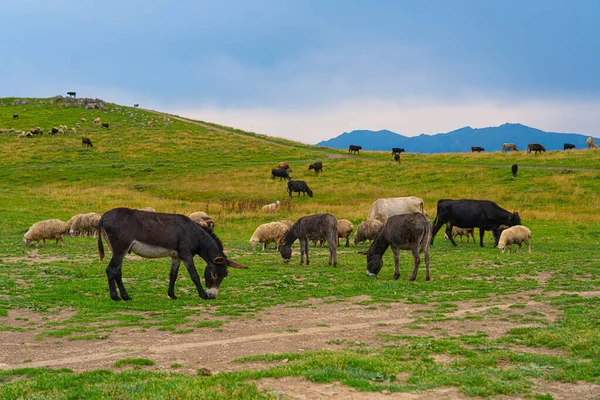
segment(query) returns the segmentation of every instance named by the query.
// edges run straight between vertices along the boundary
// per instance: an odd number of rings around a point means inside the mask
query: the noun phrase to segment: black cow
[[[398,153],[405,152],[405,149],[403,148],[398,148],[394,147],[393,149],[392,147],[392,154]]]
[[[67,95],[74,98],[75,96],[76,98],[76,92],[72,91],[68,91],[70,92],[67,92]]]
[[[134,104],[135,109],[136,108],[139,107],[139,104],[135,103],[137,104]]]
[[[13,114],[13,119],[19,119],[19,115],[17,114]]]
[[[288,170],[279,168],[274,168],[276,169],[272,169],[272,174],[271,178],[274,179],[277,177],[281,178],[279,180],[286,179],[290,180],[291,178],[288,172]]]
[[[318,175],[318,173],[322,173],[323,165],[321,161],[314,163],[309,165],[308,170],[315,170],[315,174]]]
[[[288,191],[290,199],[292,196],[292,192],[297,192],[299,197],[302,191],[303,195],[308,194],[308,196],[312,198],[313,196],[313,191],[310,189],[305,181],[297,180],[290,180],[288,183]]]
[[[103,127],[107,129],[109,129],[109,123],[102,123],[102,127]]]
[[[472,146],[471,148],[471,152],[478,152],[478,153],[485,150],[483,147],[477,146]]]
[[[362,148],[362,146],[354,145],[350,145],[349,148],[349,153],[351,154],[355,153],[359,154],[359,152]]]
[[[90,139],[86,137],[82,137],[82,147],[93,147],[93,145]]]
[[[216,235],[205,230],[184,215],[149,212],[124,208],[115,208],[105,213],[100,220],[98,226],[98,250],[101,261],[105,255],[102,240],[103,234],[112,252],[112,257],[106,269],[111,299],[116,300],[131,300],[123,285],[122,276],[122,262],[126,255],[132,252],[144,258],[156,258],[171,257],[171,268],[169,276],[168,296],[175,300],[174,285],[178,275],[180,263],[183,262],[201,297],[205,299],[216,299],[220,284],[228,274],[227,267],[247,268],[226,258],[222,244]],[[202,257],[207,264],[204,273],[206,292],[203,288],[193,260],[195,255]],[[117,286],[121,296],[117,295]]]
[[[573,144],[569,143],[564,143],[563,150],[575,149],[577,147]]]
[[[516,177],[517,175],[518,170],[518,166],[517,164],[513,164],[511,168],[513,177]]]
[[[396,162],[400,162],[400,153],[394,153],[393,155],[394,159]]]
[[[449,223],[446,229],[446,233],[454,246],[457,246],[451,233],[453,225],[463,228],[479,228],[480,238],[480,246],[483,247],[483,238],[485,230],[491,230],[496,238],[496,232],[499,226],[503,224],[508,226],[521,225],[520,215],[516,212],[512,213],[499,207],[496,203],[486,200],[458,200],[444,199],[438,201],[437,208],[437,214],[435,219],[431,241],[432,245],[436,234],[443,225]]]
[[[544,146],[540,144],[534,143],[530,143],[529,145],[528,143],[528,148],[527,152],[528,154],[532,152],[533,151],[535,155],[536,154],[543,152],[546,152],[546,150]]]

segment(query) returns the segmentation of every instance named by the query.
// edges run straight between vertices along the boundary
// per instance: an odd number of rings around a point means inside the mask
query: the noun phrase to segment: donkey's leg
[[[414,281],[416,279],[419,266],[420,263],[419,250],[418,244],[414,244],[411,249],[414,259],[414,267],[412,275],[410,279],[410,281]]]
[[[400,276],[399,261],[399,250],[397,247],[393,246],[391,246],[394,257],[394,262],[395,268],[394,279],[397,280]]]
[[[305,240],[304,245],[305,249],[306,261],[306,265],[308,265],[310,264],[309,255],[309,241],[307,240]],[[302,247],[302,244],[301,245]]]
[[[428,246],[423,248],[425,265],[426,265],[426,281],[429,281],[430,279],[430,273],[429,269],[430,261],[429,250]]]
[[[198,291],[200,297],[204,299],[209,299],[201,284],[199,275],[198,275],[193,259],[193,255],[187,255],[185,256],[180,256],[181,262],[182,260],[190,276]]]
[[[124,258],[124,254],[113,254],[113,255],[106,269],[106,272],[108,280],[110,295],[111,299],[117,301],[122,300],[117,293],[117,282],[120,281],[119,290],[124,300],[131,300],[123,286],[122,279],[122,262]]]
[[[482,248],[484,247],[483,240],[485,231],[484,229],[480,227],[479,229],[480,237],[480,247]]]
[[[304,238],[299,238],[300,250],[300,265],[304,265],[304,258],[305,248],[304,246],[305,242],[309,242]]]
[[[337,235],[335,240],[328,239],[327,241],[330,253],[329,260],[329,265],[334,264],[332,265],[337,266],[337,250],[335,241],[336,243],[337,239]]]
[[[172,257],[171,263],[171,267],[169,276],[169,280],[168,295],[171,299],[175,300],[177,297],[174,292],[174,287],[178,274],[181,261],[178,257]]]

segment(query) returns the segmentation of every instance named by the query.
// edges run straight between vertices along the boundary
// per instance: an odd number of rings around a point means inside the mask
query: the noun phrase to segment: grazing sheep
[[[35,127],[37,128],[32,128],[30,131],[31,134],[35,135],[39,134],[42,135],[43,133],[43,132],[40,127]]]
[[[64,130],[61,128],[59,128],[58,131],[59,134],[64,134]]]
[[[54,127],[52,129],[51,127],[50,134],[57,134],[58,132],[58,128]]]
[[[214,222],[206,213],[202,211],[197,211],[199,212],[194,212],[189,215],[188,217],[197,224],[207,231],[212,233],[214,230]]]
[[[101,119],[99,117],[95,119],[94,118],[93,123],[95,125],[100,125],[101,123]]]
[[[469,238],[472,237],[473,241],[473,243],[476,243],[474,236],[474,228],[460,228],[456,226],[452,226],[452,235],[453,237],[460,236],[461,243],[463,240],[463,236],[466,236],[467,240],[466,242],[468,245],[469,241]],[[444,236],[445,241],[446,240],[450,240],[449,239],[447,232]],[[451,226],[447,223],[447,227]]]
[[[76,123],[75,127],[78,129],[82,128],[81,127],[79,123]]]
[[[76,128],[72,127],[74,128],[71,128],[71,132],[72,134],[76,134],[77,132]]]
[[[512,244],[518,244],[518,248],[516,252],[521,248],[521,244],[524,243],[528,246],[528,251],[531,255],[531,249],[530,240],[532,236],[531,230],[522,225],[516,225],[506,229],[501,233],[497,248],[501,250],[501,253],[504,253],[507,245],[510,253],[512,250]]]
[[[345,247],[349,247],[349,239],[350,235],[354,229],[354,226],[351,221],[350,221],[346,219],[342,219],[338,220],[338,247],[340,238],[345,238],[346,242]]]
[[[103,123],[101,124],[103,128],[109,129],[109,123]]]
[[[149,122],[148,120],[148,126],[155,126],[155,122],[150,120]]]
[[[598,145],[595,143],[594,138],[590,137],[589,136],[586,140],[586,144],[588,147],[588,149],[598,148]]]
[[[19,119],[19,115],[17,114],[13,114],[13,119]]]
[[[27,245],[32,242],[36,241],[36,247],[38,247],[39,240],[43,240],[44,246],[46,245],[45,239],[56,239],[56,245],[58,245],[59,239],[64,248],[64,241],[62,237],[67,231],[68,227],[67,223],[58,219],[51,219],[40,221],[32,225],[23,237],[24,244]]]
[[[68,232],[71,237],[78,237],[89,236],[96,237],[98,225],[98,223],[101,217],[98,213],[90,212],[91,213],[78,214],[74,216],[67,222],[68,227]]]
[[[249,241],[254,251],[259,242],[263,244],[262,251],[266,250],[269,243],[278,243],[283,236],[287,233],[290,228],[285,223],[279,222],[271,222],[258,226],[251,237]]]
[[[339,242],[340,238],[346,238],[346,247],[349,247],[349,239],[350,235],[354,229],[352,222],[346,219],[339,219],[338,222],[338,233],[336,242],[336,246],[339,247]],[[322,236],[317,234],[318,235],[309,235],[309,241],[310,239],[315,247],[323,247],[325,240]]]
[[[380,221],[373,219],[368,219],[368,220],[361,222],[357,228],[356,232],[354,236],[354,244],[356,245],[367,240],[373,241],[383,228],[384,224]]]
[[[268,204],[262,207],[262,212],[269,213],[277,213],[280,207],[280,201],[276,201],[275,203]]]
[[[83,122],[87,122],[87,119],[85,118],[81,118],[82,123]]]
[[[289,170],[289,172],[293,172],[292,171],[288,163],[286,162],[279,162],[278,167],[278,168],[282,169]]]

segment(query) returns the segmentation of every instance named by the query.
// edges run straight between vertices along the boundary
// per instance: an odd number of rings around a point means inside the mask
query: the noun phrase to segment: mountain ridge
[[[356,130],[343,133],[334,138],[317,143],[315,145],[342,149],[346,149],[350,144],[361,145],[364,150],[389,150],[393,147],[402,147],[411,152],[428,153],[463,152],[469,152],[472,146],[482,146],[488,151],[500,151],[503,143],[515,143],[520,150],[525,150],[528,143],[539,143],[544,145],[547,150],[563,150],[564,143],[572,143],[579,149],[586,148],[585,140],[590,136],[574,133],[549,132],[517,123],[507,123],[494,127],[474,128],[467,126],[452,131],[433,134],[426,134],[422,133],[416,136],[410,137],[387,130],[372,131],[368,130]]]

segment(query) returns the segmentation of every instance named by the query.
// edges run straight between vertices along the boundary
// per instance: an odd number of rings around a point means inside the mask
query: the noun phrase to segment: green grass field
[[[4,343],[27,334],[40,346],[104,345],[127,332],[159,333],[178,340],[209,331],[215,338],[247,320],[260,327],[262,319],[283,307],[311,308],[317,304],[346,303],[381,313],[401,304],[411,307],[410,322],[397,328],[382,325],[371,341],[362,342],[331,334],[312,350],[276,353],[271,351],[238,357],[239,369],[209,376],[184,360],[161,361],[124,354],[121,361],[101,369],[29,367],[37,358],[15,359],[19,347],[4,346],[0,353],[0,398],[277,398],[283,393],[260,389],[260,379],[294,377],[317,383],[334,383],[361,391],[411,392],[456,388],[462,395],[488,397],[503,395],[547,399],[559,396],[555,386],[574,384],[593,393],[600,388],[600,256],[600,150],[554,151],[538,156],[521,153],[441,154],[403,154],[401,163],[393,162],[390,152],[367,152],[358,156],[211,124],[200,125],[147,111],[107,103],[106,111],[63,106],[65,102],[31,98],[26,105],[13,106],[14,97],[0,99],[0,129],[28,130],[39,125],[45,134],[31,138],[17,138],[15,133],[0,133],[0,337]],[[393,281],[393,257],[389,251],[378,279],[367,278],[365,257],[357,254],[362,247],[339,248],[339,267],[328,267],[326,251],[311,248],[311,265],[300,267],[298,254],[286,265],[275,250],[252,252],[248,241],[258,224],[327,211],[356,225],[365,219],[375,198],[410,195],[422,197],[430,219],[434,218],[439,198],[472,198],[493,200],[508,210],[516,210],[533,233],[533,253],[500,254],[487,234],[484,248],[459,242],[455,249],[439,233],[431,250],[432,282],[425,282],[422,270],[414,283],[407,280],[412,269],[409,253],[401,253],[401,279]],[[214,302],[200,299],[184,269],[176,285],[177,301],[166,299],[169,259],[124,261],[125,284],[134,301],[113,303],[108,294],[105,271],[107,260],[100,263],[94,238],[65,238],[66,247],[24,247],[21,236],[36,221],[52,218],[67,220],[78,212],[101,212],[120,207],[153,207],[162,212],[189,213],[202,210],[210,214],[229,257],[249,266],[250,270],[231,270]],[[286,183],[270,179],[270,171],[280,161],[291,163],[294,179],[306,180],[315,196],[294,198],[276,216],[261,214],[260,205],[287,199]],[[283,337],[307,334],[305,320],[277,332]],[[52,126],[80,124],[76,134],[48,135]],[[325,171],[317,178],[307,165],[320,159]],[[93,118],[111,123],[109,130],[91,125]],[[81,147],[81,136],[91,137],[94,148]],[[514,180],[509,168],[519,163],[519,176]],[[327,330],[327,321],[312,325]]]

